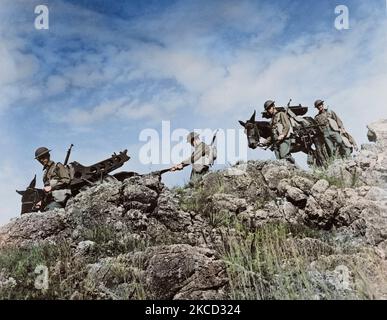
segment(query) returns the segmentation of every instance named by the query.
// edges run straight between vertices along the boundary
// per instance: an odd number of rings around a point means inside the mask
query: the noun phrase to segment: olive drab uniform
[[[328,149],[329,156],[332,157],[339,153],[341,157],[350,157],[353,147],[357,148],[356,147],[356,143],[352,137],[345,131],[343,123],[339,117],[337,116],[335,112],[324,109],[323,111],[318,113],[315,117],[317,124],[321,126],[324,135],[324,139]]]
[[[52,196],[49,202],[46,207],[46,210],[50,210],[54,208],[60,208],[64,207],[66,202],[71,195],[71,191],[69,188],[70,179],[70,175],[67,168],[62,164],[51,161],[43,168],[44,172],[43,178],[44,186],[51,186],[51,192]]]
[[[296,163],[291,154],[291,135],[293,131],[290,120],[287,114],[281,111],[277,111],[273,116],[271,123],[272,135],[270,140],[273,144],[275,154],[277,159],[285,159],[292,163]],[[283,134],[286,137],[282,140],[278,142],[278,137]]]
[[[192,184],[201,180],[202,177],[209,171],[209,167],[212,165],[213,161],[211,158],[211,149],[208,145],[202,142],[196,146],[195,146],[194,150],[190,157],[182,162],[183,166],[192,165],[192,169],[190,179],[190,183]]]

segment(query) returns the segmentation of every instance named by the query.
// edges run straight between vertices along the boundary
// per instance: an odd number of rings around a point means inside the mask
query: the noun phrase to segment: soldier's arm
[[[56,166],[56,176],[57,184],[56,182],[55,186],[52,186],[52,190],[61,189],[67,187],[70,183],[70,175],[67,169],[63,164],[59,163]]]

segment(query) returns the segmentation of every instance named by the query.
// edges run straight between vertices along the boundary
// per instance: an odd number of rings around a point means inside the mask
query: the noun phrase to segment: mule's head
[[[259,146],[260,140],[260,135],[255,119],[256,115],[256,111],[254,111],[254,112],[250,119],[245,122],[241,121],[238,122],[244,127],[246,135],[248,140],[248,144],[249,148],[254,149],[255,149]]]
[[[32,212],[36,212],[40,209],[35,206],[43,199],[44,195],[43,190],[35,188],[36,184],[36,175],[25,191],[15,191],[22,196],[21,203],[22,201],[21,214]]]

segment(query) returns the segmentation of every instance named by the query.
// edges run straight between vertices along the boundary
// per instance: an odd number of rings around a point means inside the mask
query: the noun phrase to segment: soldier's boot
[[[286,159],[289,163],[294,164],[295,164],[295,160],[290,153],[289,155],[285,157],[285,161]]]

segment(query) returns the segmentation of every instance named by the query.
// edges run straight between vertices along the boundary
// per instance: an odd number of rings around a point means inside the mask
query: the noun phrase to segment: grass
[[[174,189],[175,194],[177,194],[179,199],[179,205],[181,209],[187,212],[193,212],[196,214],[200,214],[205,218],[207,218],[211,226],[215,227],[221,225],[226,225],[230,223],[230,219],[233,219],[227,210],[217,211],[210,198],[215,194],[222,193],[227,193],[227,185],[220,173],[214,172],[210,176],[211,182],[204,186],[200,184],[196,184],[193,188],[178,188]]]
[[[123,236],[117,232],[115,228],[110,225],[96,224],[84,230],[82,234],[82,239],[92,241],[96,243],[96,255],[100,257],[113,256],[138,250],[145,250],[149,245],[148,241],[129,236],[127,237]]]
[[[329,168],[334,162],[338,160],[343,160],[339,157],[331,157],[328,161],[325,167],[312,167],[312,171],[314,176],[320,179],[323,179],[329,182],[330,185],[341,189],[346,188],[355,188],[361,185],[360,177],[357,171],[350,173],[351,175],[350,180],[347,180],[345,177],[343,168],[340,168],[339,176],[334,176],[329,173]]]
[[[359,266],[347,262],[353,272],[358,287],[363,289],[357,291],[339,292],[326,281],[318,281],[312,273],[308,271],[313,260],[326,254],[325,247],[305,244],[301,245],[295,240],[313,236],[316,240],[319,235],[313,231],[308,231],[305,227],[298,229],[288,225],[280,224],[270,224],[252,232],[246,230],[240,225],[236,226],[240,236],[227,236],[221,254],[226,265],[230,286],[230,299],[282,300],[305,299],[344,299],[370,298],[367,279],[361,274]],[[320,270],[323,275],[325,270]]]
[[[70,288],[61,285],[63,278],[66,274],[75,273],[77,269],[75,265],[71,263],[71,257],[70,248],[67,242],[64,241],[58,245],[47,244],[25,248],[8,248],[0,252],[0,269],[11,275],[16,281],[16,287],[5,290],[0,290],[0,299],[47,299],[64,297]],[[51,278],[47,290],[35,289],[35,281],[38,276],[35,272],[36,267],[40,265],[46,266],[50,275],[52,269],[54,269],[58,261],[62,261],[64,268],[63,273],[59,273],[57,277]]]
[[[180,208],[187,212],[194,212],[195,214],[199,214],[209,222],[210,226],[215,228],[222,226],[227,227],[233,224],[236,220],[236,215],[225,209],[220,211],[211,200],[211,197],[216,194],[226,194],[230,192],[227,181],[223,177],[221,172],[213,172],[210,177],[207,178],[207,182],[205,186],[200,184],[196,185],[192,188],[177,188],[173,189],[174,193],[178,196]],[[273,200],[268,196],[261,197],[255,201],[254,208],[259,209],[263,208],[268,201]]]
[[[145,241],[131,237],[120,237],[112,227],[104,225],[96,225],[90,229],[84,230],[82,240],[90,240],[96,243],[92,253],[80,259],[74,259],[74,250],[67,241],[63,240],[57,244],[44,244],[21,248],[9,248],[0,251],[0,272],[2,271],[16,280],[16,287],[0,289],[0,299],[70,299],[71,295],[77,290],[84,299],[95,298],[94,293],[89,290],[90,283],[85,283],[84,280],[88,272],[87,265],[98,262],[101,257],[112,256],[144,249],[148,246]],[[131,297],[135,299],[145,299],[145,291],[142,282],[136,273],[124,269],[122,265],[114,264],[109,271],[115,276],[121,273],[120,279],[124,282],[129,281],[128,285],[131,289]],[[42,265],[48,268],[49,281],[47,290],[36,289],[35,282],[38,276],[35,272],[36,266]],[[142,266],[135,266],[139,270]]]
[[[355,172],[356,173],[351,173],[351,177],[350,181],[346,180],[344,176],[343,169],[340,169],[340,177],[332,176],[328,174],[326,170],[322,170],[320,169],[315,171],[314,170],[314,174],[317,178],[322,179],[328,181],[330,186],[336,186],[336,187],[341,189],[346,188],[355,188],[359,186],[360,184],[359,175]]]

